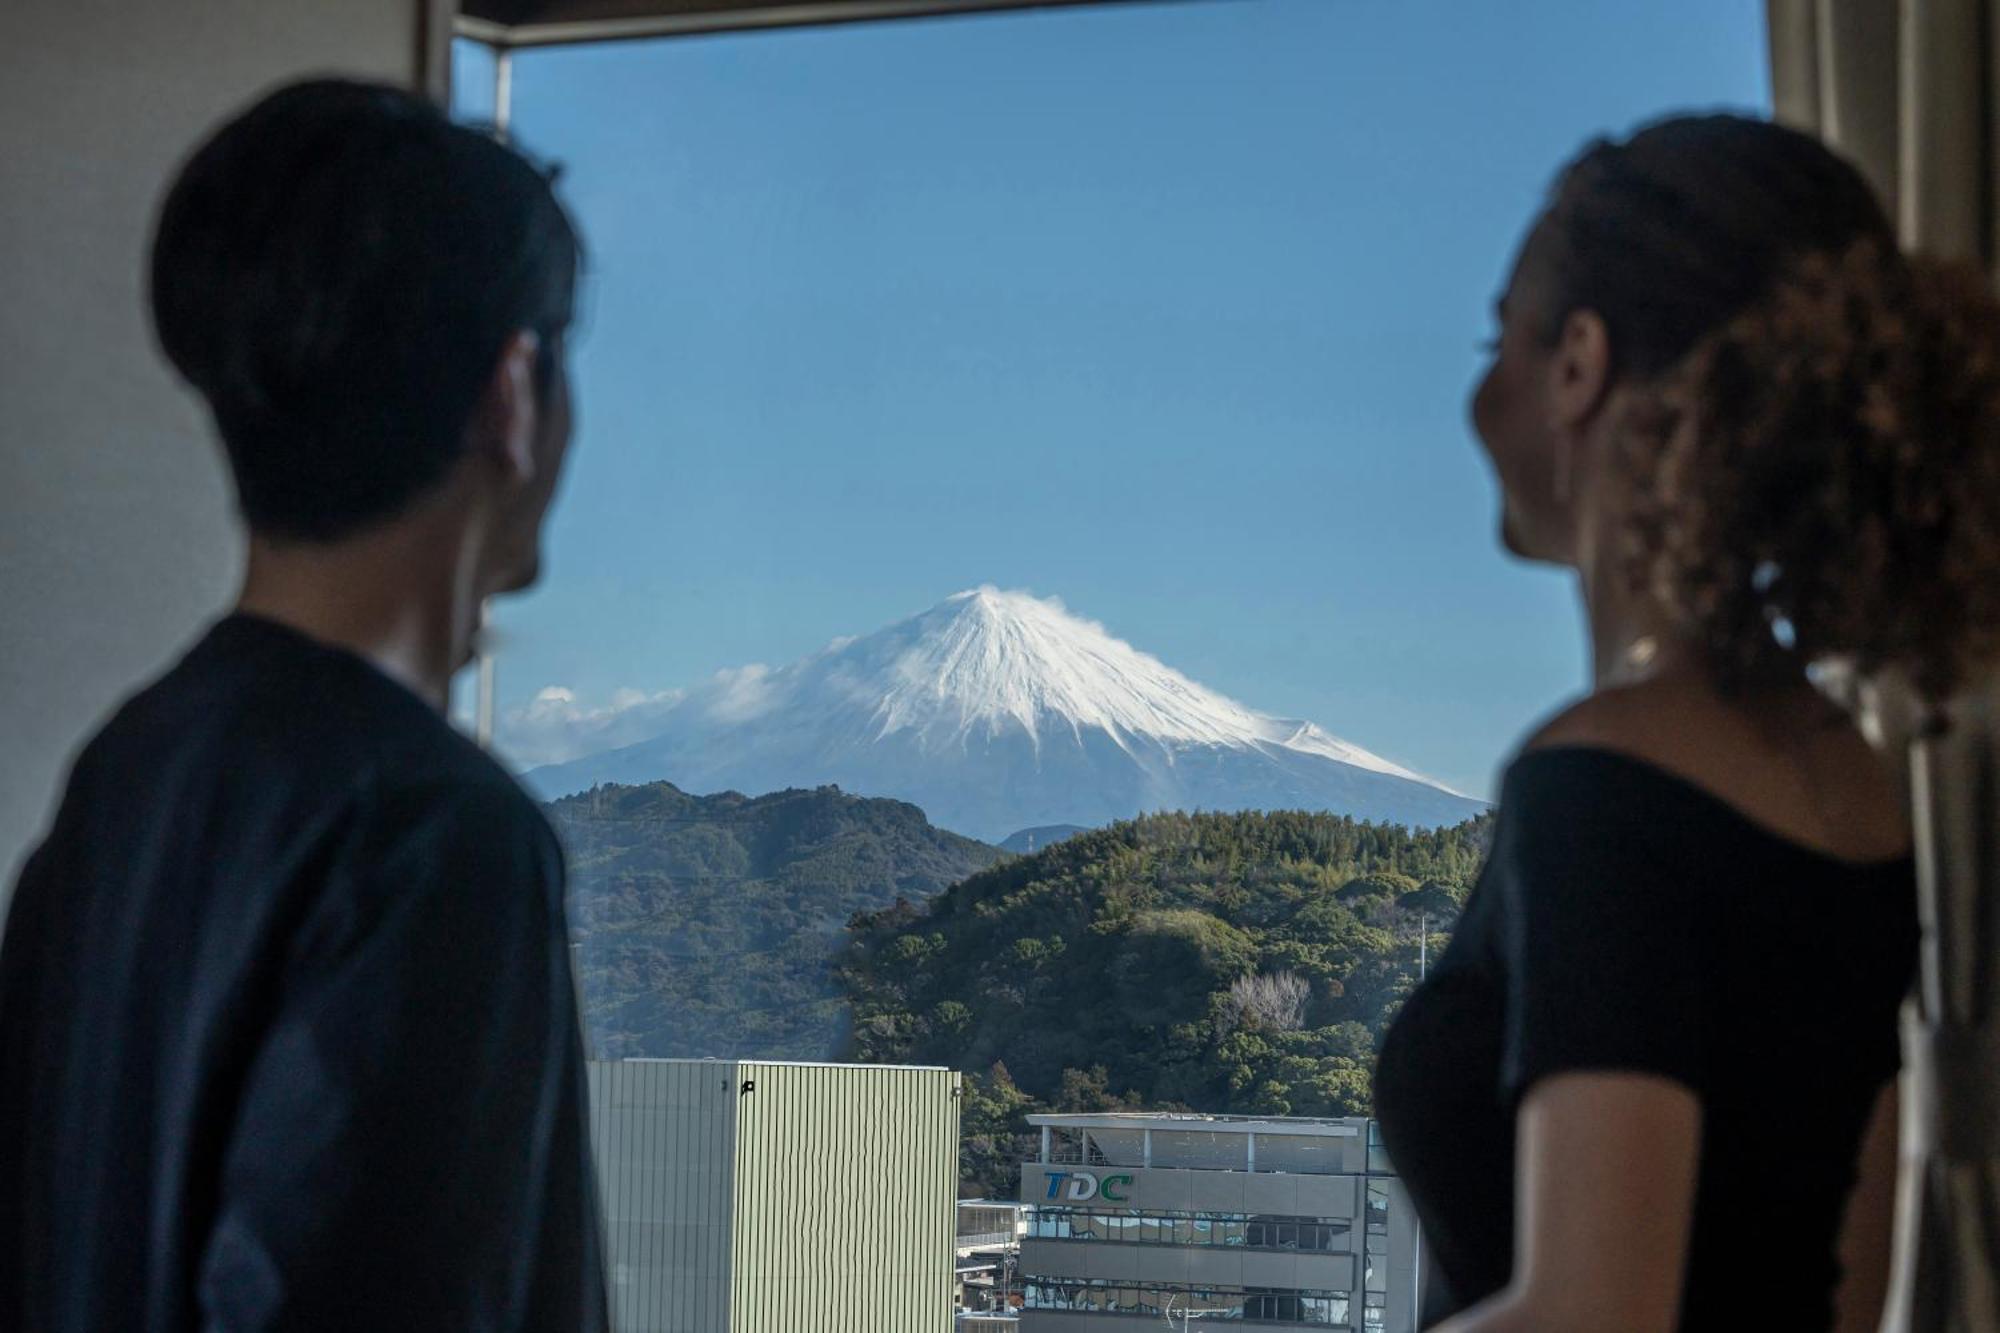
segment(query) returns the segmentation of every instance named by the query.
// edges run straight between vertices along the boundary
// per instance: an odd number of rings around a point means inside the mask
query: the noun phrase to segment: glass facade
[[[1367,1169],[1370,1173],[1393,1174],[1394,1170],[1381,1138],[1379,1123],[1371,1118],[1367,1127]]]
[[[1370,1180],[1367,1187],[1366,1217],[1369,1234],[1373,1236],[1387,1236],[1390,1211],[1389,1184],[1383,1180]]]
[[[1057,1126],[1049,1131],[1046,1161],[1059,1164],[1082,1164],[1086,1159],[1086,1147],[1084,1130]]]
[[[1092,1279],[1030,1279],[1024,1286],[1024,1309],[1136,1315],[1162,1318],[1184,1314],[1236,1322],[1298,1324],[1343,1328],[1351,1327],[1349,1293],[1268,1288],[1199,1287],[1133,1283]]]
[[[1333,1253],[1349,1252],[1349,1220],[1214,1212],[1182,1213],[1132,1209],[1123,1209],[1037,1208],[1028,1234],[1037,1239],[1166,1245],[1184,1247],[1214,1246]]]
[[[1196,1129],[1161,1128],[1153,1130],[1151,1165],[1157,1168],[1244,1171],[1249,1169],[1248,1145],[1249,1136],[1244,1133]]]
[[[1414,1226],[1372,1123],[1362,1117],[1295,1121],[1106,1113],[1032,1118],[1045,1134],[1039,1161],[1024,1168],[1023,1331],[1060,1327],[1138,1327],[1153,1319],[1243,1323],[1281,1328],[1343,1329],[1350,1333],[1410,1333],[1415,1326],[1409,1232]],[[1246,1176],[1231,1180],[1227,1172],[1298,1177],[1298,1192]],[[1088,1256],[1060,1249],[1069,1242],[1089,1245]],[[1277,1211],[1250,1212],[1252,1202]]]

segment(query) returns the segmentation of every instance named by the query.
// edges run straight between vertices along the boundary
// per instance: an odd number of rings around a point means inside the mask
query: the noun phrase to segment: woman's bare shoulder
[[[1568,705],[1542,723],[1523,744],[1522,753],[1565,748],[1599,749],[1647,763],[1708,792],[1778,835],[1838,857],[1873,859],[1895,855],[1908,848],[1909,832],[1905,807],[1891,773],[1854,727],[1829,708],[1815,711],[1810,699],[1789,701],[1783,722],[1774,706],[1760,713],[1757,704],[1729,697],[1700,683],[1662,679],[1599,691]]]
[[[1548,748],[1578,747],[1611,749],[1665,765],[1681,754],[1713,753],[1717,745],[1733,742],[1737,726],[1705,691],[1673,682],[1644,682],[1632,685],[1596,691],[1566,705],[1540,723],[1521,746],[1523,753]]]

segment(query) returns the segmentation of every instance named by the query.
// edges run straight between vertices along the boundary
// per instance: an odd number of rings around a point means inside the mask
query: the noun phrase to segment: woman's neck
[[[1601,690],[1668,676],[1703,672],[1702,654],[1698,646],[1661,605],[1630,590],[1629,581],[1588,564],[1578,571],[1579,589],[1589,637],[1593,688]]]

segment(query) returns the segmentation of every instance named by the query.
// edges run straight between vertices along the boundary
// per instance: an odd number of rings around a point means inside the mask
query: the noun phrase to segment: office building
[[[1234,1117],[1163,1113],[1030,1116],[1042,1133],[1038,1159],[1023,1166],[1021,1196],[1035,1210],[1020,1260],[1023,1303],[1020,1333],[1108,1333],[1136,1315],[1191,1328],[1204,1321],[1247,1323],[1274,1330],[1352,1330],[1356,1333],[1408,1333],[1415,1328],[1418,1259],[1415,1217],[1368,1120]]]
[[[685,1060],[591,1061],[591,1129],[606,1225],[607,1274],[615,1333],[942,1333],[953,1321],[959,1075],[940,1068]]]
[[[1012,1318],[1022,1304],[1018,1278],[1018,1253],[1033,1213],[1032,1205],[1010,1200],[963,1199],[957,1204],[956,1269],[958,1284],[957,1304],[960,1333],[973,1315]]]

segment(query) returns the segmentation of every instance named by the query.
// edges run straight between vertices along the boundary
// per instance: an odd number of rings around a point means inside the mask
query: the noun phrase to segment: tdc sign
[[[1080,1171],[1050,1171],[1046,1199],[1082,1202],[1097,1198],[1112,1202],[1127,1202],[1127,1196],[1120,1191],[1120,1187],[1133,1185],[1132,1175],[1120,1174],[1100,1177],[1092,1173]]]

